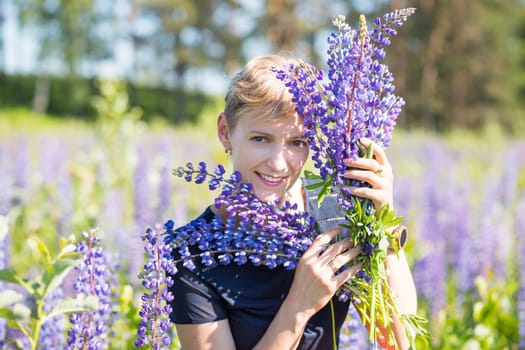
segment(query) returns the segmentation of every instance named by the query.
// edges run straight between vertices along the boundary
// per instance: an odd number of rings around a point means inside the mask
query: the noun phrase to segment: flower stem
[[[332,328],[333,346],[334,350],[337,350],[337,343],[336,332],[335,317],[335,313],[334,308],[333,301],[334,300],[330,299],[330,306],[331,316]]]
[[[357,87],[357,84],[359,77],[360,70],[362,65],[362,61],[364,54],[364,49],[366,26],[366,21],[362,15],[360,18],[361,25],[360,30],[361,34],[360,39],[360,54],[359,59],[357,63],[357,69],[354,73],[353,81],[351,90],[350,95],[350,105],[348,110],[347,119],[348,126],[347,127],[347,134],[351,136],[351,125],[352,113],[355,102],[355,91]]]
[[[371,286],[371,303],[370,308],[371,306],[370,315],[370,325],[369,336],[371,341],[375,343],[375,329],[376,327],[375,322],[376,294],[376,281],[372,279]]]

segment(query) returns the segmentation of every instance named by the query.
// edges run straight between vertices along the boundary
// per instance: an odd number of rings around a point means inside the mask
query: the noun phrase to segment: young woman
[[[321,233],[305,253],[294,271],[279,268],[255,267],[249,263],[240,266],[233,264],[208,269],[198,264],[193,272],[181,267],[174,277],[175,283],[171,289],[174,295],[171,317],[184,350],[211,349],[225,350],[234,349],[333,349],[333,331],[338,335],[350,305],[333,296],[340,286],[356,274],[360,267],[355,265],[337,274],[338,269],[348,263],[360,253],[360,248],[351,246],[349,239],[331,243],[340,230],[336,227]],[[225,111],[218,116],[217,128],[219,140],[231,156],[233,168],[241,173],[243,181],[253,184],[254,194],[263,201],[288,200],[306,207],[305,191],[300,180],[301,171],[307,160],[309,149],[304,134],[303,119],[296,113],[292,97],[282,82],[276,78],[272,68],[292,63],[288,58],[274,55],[255,57],[233,78],[226,99]],[[393,177],[391,167],[383,150],[374,144],[375,159],[346,160],[349,169],[345,175],[349,179],[361,180],[370,184],[370,188],[351,188],[352,194],[371,199],[377,209],[393,202]],[[416,293],[412,277],[404,255],[401,250],[398,256],[391,254],[386,261],[389,272],[389,284],[397,298],[398,308],[404,313],[416,313]],[[393,326],[398,348],[407,349],[409,345],[400,321],[395,319]],[[200,217],[210,221],[216,215],[226,217],[225,212],[210,205]],[[336,330],[331,328],[334,317]],[[371,141],[363,140],[365,146]],[[333,312],[329,302],[332,298]]]

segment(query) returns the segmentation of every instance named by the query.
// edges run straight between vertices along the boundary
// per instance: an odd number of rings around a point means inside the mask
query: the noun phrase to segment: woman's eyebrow
[[[269,136],[272,134],[270,133],[269,133],[255,129],[248,130],[249,133],[254,133],[263,135],[267,135]]]

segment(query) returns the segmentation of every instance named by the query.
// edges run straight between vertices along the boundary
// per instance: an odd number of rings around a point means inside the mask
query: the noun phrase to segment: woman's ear
[[[223,146],[224,146],[225,150],[231,150],[232,146],[231,145],[230,130],[226,115],[222,113],[218,116],[217,125],[217,131],[218,137]]]

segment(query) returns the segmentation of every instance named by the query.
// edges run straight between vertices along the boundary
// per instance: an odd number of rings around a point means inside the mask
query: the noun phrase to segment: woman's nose
[[[287,169],[287,158],[286,149],[283,147],[276,147],[274,151],[270,156],[268,160],[268,163],[272,170],[277,171],[283,171]]]

